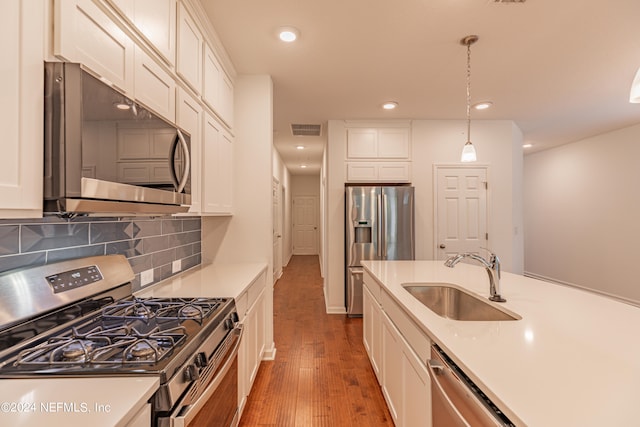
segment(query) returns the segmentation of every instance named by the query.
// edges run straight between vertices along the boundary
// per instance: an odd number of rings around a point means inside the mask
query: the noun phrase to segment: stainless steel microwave
[[[190,139],[189,135],[85,70],[78,63],[46,62],[45,67],[45,142],[44,211],[62,214],[83,214],[116,215],[138,214],[161,215],[188,211],[191,202],[190,173]]]

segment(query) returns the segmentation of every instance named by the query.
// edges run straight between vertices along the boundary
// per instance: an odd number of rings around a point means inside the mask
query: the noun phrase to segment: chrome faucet
[[[496,254],[490,252],[490,256],[488,261],[480,255],[473,253],[462,253],[449,257],[445,262],[445,266],[452,268],[458,263],[465,258],[470,258],[479,262],[484,266],[489,276],[490,294],[489,300],[497,302],[507,302],[500,294],[500,262]]]

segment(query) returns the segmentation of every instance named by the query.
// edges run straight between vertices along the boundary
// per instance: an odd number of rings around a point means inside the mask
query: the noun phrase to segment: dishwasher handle
[[[489,427],[503,427],[510,424],[503,423],[474,390],[475,385],[469,384],[467,380],[458,375],[452,367],[436,350],[432,349],[432,358],[426,362],[430,374],[432,387],[432,404],[434,412],[433,427],[445,426],[466,427],[476,426]],[[450,421],[441,424],[437,421],[442,417]],[[435,414],[438,407],[443,413],[436,418]]]
[[[456,427],[470,427],[469,423],[467,423],[464,417],[459,411],[454,403],[445,391],[441,382],[447,374],[446,368],[437,360],[427,360],[427,366],[430,374],[432,387],[431,387],[434,410],[436,410],[435,402],[440,402],[440,406],[447,414],[446,418],[453,421]],[[438,420],[440,418],[434,415],[433,420],[433,426],[437,427]]]

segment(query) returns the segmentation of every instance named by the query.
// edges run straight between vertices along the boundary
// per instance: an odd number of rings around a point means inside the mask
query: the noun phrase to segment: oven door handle
[[[189,424],[211,397],[231,368],[235,358],[237,357],[243,333],[243,325],[237,324],[229,335],[231,339],[235,340],[232,349],[228,351],[224,362],[214,378],[211,381],[203,393],[199,396],[195,402],[187,405],[183,405],[184,397],[178,404],[170,417],[170,427],[185,427]]]

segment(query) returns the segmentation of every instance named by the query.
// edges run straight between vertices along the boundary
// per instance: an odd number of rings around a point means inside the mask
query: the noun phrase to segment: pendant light
[[[478,41],[478,36],[474,35],[468,35],[459,42],[467,47],[467,69],[466,92],[466,106],[467,128],[467,140],[463,148],[461,158],[461,162],[474,162],[477,160],[475,147],[473,145],[470,138],[471,118],[471,49],[471,45]]]

